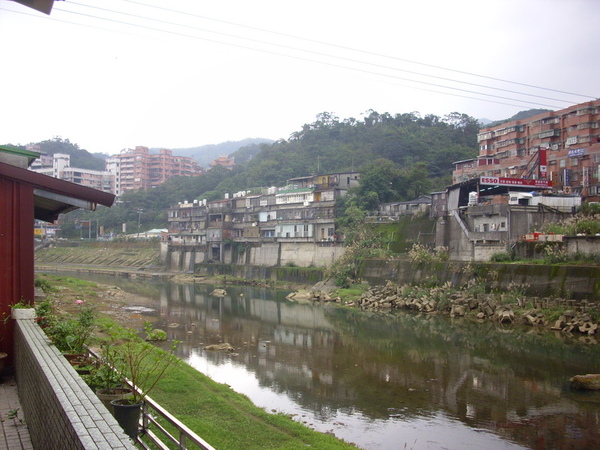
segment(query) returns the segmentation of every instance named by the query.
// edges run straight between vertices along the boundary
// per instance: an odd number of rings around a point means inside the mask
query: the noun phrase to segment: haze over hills
[[[245,165],[266,149],[270,148],[276,141],[264,138],[247,138],[239,141],[228,141],[216,144],[210,144],[186,148],[171,148],[174,155],[192,157],[202,166],[208,168],[213,160],[221,156],[234,156],[237,165]],[[66,139],[56,137],[39,143],[41,151],[49,154],[64,153],[71,155],[71,166],[94,170],[104,170],[105,160],[111,155],[100,153],[91,153]],[[480,126],[492,126],[514,120],[524,119],[550,110],[540,109],[531,109],[533,110],[522,111],[507,119],[495,121],[488,119],[477,119]],[[301,131],[292,135],[302,133],[308,125],[304,125]],[[154,148],[150,151],[158,151],[158,148]],[[25,146],[17,146],[23,148]]]
[[[252,146],[256,146],[258,150],[259,145],[264,143],[269,144],[273,143],[274,140],[262,138],[248,138],[238,141],[228,141],[217,144],[211,144],[188,148],[172,148],[174,155],[192,157],[202,166],[209,166],[214,159],[222,155],[229,156],[243,147]]]

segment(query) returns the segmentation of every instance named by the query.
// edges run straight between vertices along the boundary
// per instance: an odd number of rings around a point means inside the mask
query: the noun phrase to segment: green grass
[[[215,448],[240,449],[297,449],[310,447],[334,449],[356,448],[339,440],[333,436],[317,432],[282,414],[271,414],[253,404],[246,396],[236,393],[226,385],[216,383],[186,364],[180,364],[168,377],[162,380],[153,392],[152,398],[158,402]]]
[[[368,290],[369,285],[365,283],[366,284],[355,284],[348,288],[339,288],[330,293],[331,297],[339,297],[345,302],[356,302],[361,296],[364,292]]]

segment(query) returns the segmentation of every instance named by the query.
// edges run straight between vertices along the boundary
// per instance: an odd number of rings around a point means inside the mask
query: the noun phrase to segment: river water
[[[182,340],[178,355],[199,371],[247,396],[257,405],[270,411],[288,414],[316,430],[331,433],[364,449],[501,449],[524,448],[583,449],[600,448],[600,392],[578,392],[570,390],[568,380],[573,374],[600,373],[600,345],[583,344],[575,339],[569,340],[552,333],[488,323],[481,324],[439,316],[402,313],[391,315],[367,313],[328,306],[292,303],[285,299],[286,292],[247,287],[227,287],[227,295],[221,298],[210,295],[212,286],[136,280],[76,274],[81,278],[119,286],[124,290],[153,298],[155,302],[154,317],[158,327],[166,330],[170,339]],[[235,348],[234,352],[206,351],[203,346],[226,342]]]

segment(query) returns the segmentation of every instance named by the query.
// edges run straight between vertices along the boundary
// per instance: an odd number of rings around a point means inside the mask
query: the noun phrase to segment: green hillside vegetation
[[[93,155],[85,149],[81,149],[78,145],[69,141],[69,139],[63,139],[59,137],[56,137],[52,139],[43,141],[38,143],[42,152],[49,154],[61,153],[70,155],[70,163],[71,167],[101,171],[105,171],[105,160]]]
[[[194,158],[201,166],[209,166],[212,160],[222,155],[230,155],[242,148],[246,148],[246,152],[238,152],[236,155],[236,164],[241,164],[246,158],[251,157],[260,151],[260,145],[264,143],[267,144],[274,142],[273,140],[261,138],[248,138],[238,141],[228,141],[217,144],[212,144],[188,148],[176,148],[172,149],[174,155],[185,156]]]
[[[416,112],[392,115],[388,113],[380,114],[371,110],[360,120],[352,118],[341,120],[333,114],[325,112],[317,115],[315,122],[304,125],[286,140],[260,144],[258,153],[255,145],[242,148],[232,154],[240,163],[232,171],[217,166],[201,176],[189,178],[173,178],[152,190],[127,193],[110,209],[102,208],[92,217],[105,227],[105,232],[120,232],[122,223],[127,223],[128,233],[137,232],[137,222],[140,217],[140,230],[167,227],[166,210],[181,201],[199,199],[215,200],[223,198],[224,194],[255,188],[284,185],[288,179],[307,175],[354,171],[362,171],[361,186],[350,195],[337,211],[343,213],[350,205],[367,212],[374,209],[382,202],[400,201],[412,199],[422,194],[444,189],[451,181],[451,170],[455,161],[477,156],[477,134],[480,126],[477,120],[465,114],[453,113],[443,117],[429,115],[422,117]],[[79,211],[64,217],[63,236],[78,235],[74,221],[90,217],[89,213]],[[143,213],[138,217],[137,209],[143,209]]]

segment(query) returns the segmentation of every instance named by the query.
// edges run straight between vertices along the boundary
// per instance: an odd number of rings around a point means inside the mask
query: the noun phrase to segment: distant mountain
[[[270,144],[276,141],[263,138],[248,138],[240,141],[228,141],[217,144],[212,144],[188,148],[173,148],[172,150],[174,155],[192,157],[202,166],[209,166],[214,159],[222,155],[229,156],[244,147],[255,146],[259,147],[259,145],[265,143]]]
[[[489,119],[478,119],[483,125],[485,127],[493,127],[509,122],[519,120],[523,120],[536,115],[548,112],[552,112],[552,110],[546,109],[531,109],[529,110],[521,111],[511,117],[507,119],[495,121],[489,121],[486,123],[482,121]]]

